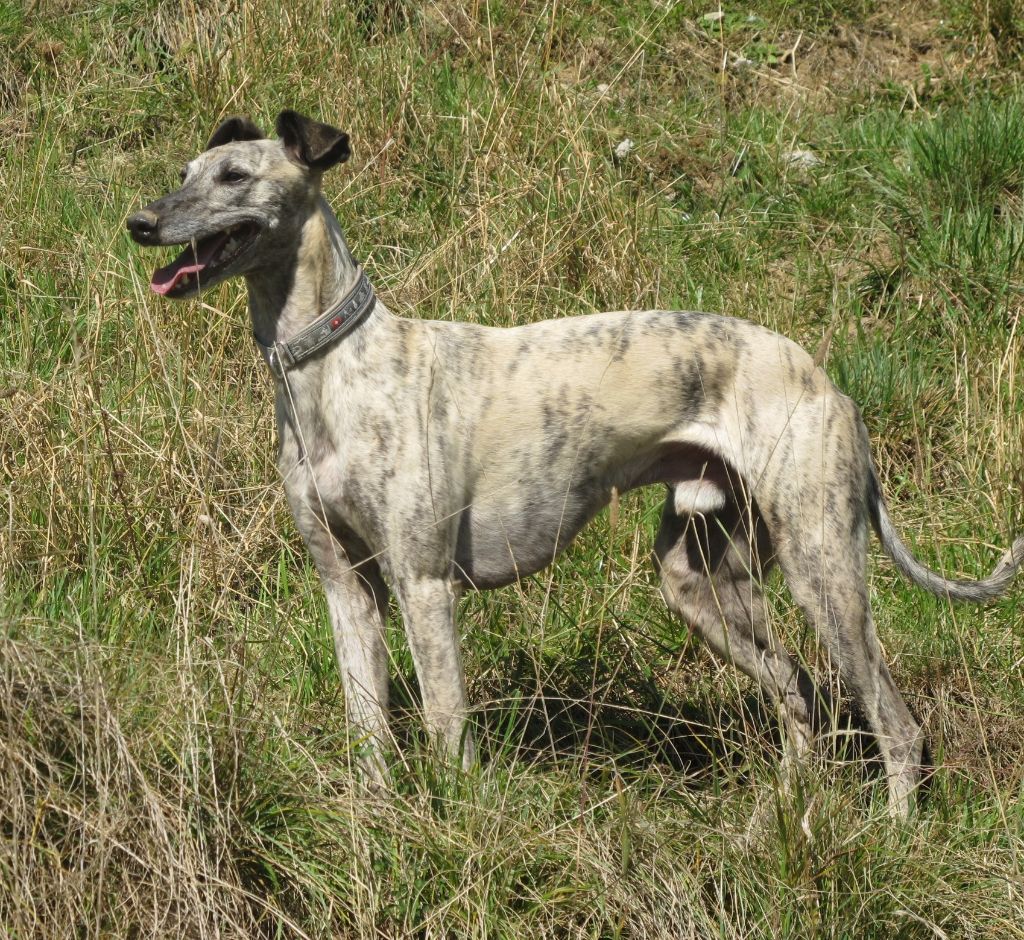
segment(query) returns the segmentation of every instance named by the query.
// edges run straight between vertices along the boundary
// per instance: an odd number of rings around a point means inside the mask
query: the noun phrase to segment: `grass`
[[[611,307],[691,307],[745,315],[826,353],[826,369],[862,405],[894,516],[923,559],[947,572],[981,575],[1024,522],[1023,118],[1019,17],[1010,3],[836,1],[823,5],[753,0],[714,26],[702,18],[714,5],[510,2],[240,5],[221,0],[47,0],[0,8],[0,478],[0,932],[13,936],[712,937],[1024,937],[1024,609],[1019,593],[985,610],[948,606],[905,585],[883,559],[870,572],[879,630],[900,686],[925,726],[938,767],[923,809],[905,826],[886,820],[882,782],[856,715],[789,797],[777,789],[778,728],[754,689],[714,661],[664,610],[647,562],[661,494],[628,493],[614,522],[604,514],[546,574],[463,602],[464,649],[484,767],[468,779],[430,761],[417,728],[415,679],[396,613],[390,622],[397,725],[408,746],[390,798],[359,791],[319,586],[285,509],[276,469],[268,382],[250,344],[242,286],[231,285],[186,305],[169,305],[147,292],[147,265],[123,234],[128,212],[168,188],[223,114],[245,112],[268,127],[280,107],[306,109],[351,131],[356,157],[325,184],[353,246],[391,307],[409,315],[505,325]],[[814,662],[814,649],[780,584],[773,582],[773,619],[792,647]],[[627,136],[636,148],[621,160],[612,151]]]

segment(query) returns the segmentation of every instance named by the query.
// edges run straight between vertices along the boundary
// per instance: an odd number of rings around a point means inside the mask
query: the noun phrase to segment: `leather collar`
[[[362,322],[375,305],[376,297],[372,287],[364,271],[360,268],[356,284],[337,305],[322,315],[289,341],[266,345],[254,333],[254,340],[261,349],[270,370],[277,378],[283,379],[286,372],[338,341]]]

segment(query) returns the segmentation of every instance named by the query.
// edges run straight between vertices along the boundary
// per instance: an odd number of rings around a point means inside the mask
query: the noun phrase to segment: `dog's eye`
[[[231,168],[224,171],[220,177],[220,181],[226,183],[239,183],[248,179],[248,174],[240,170]]]
[[[187,172],[185,168],[182,168],[179,173],[179,176],[182,183],[184,183],[187,175]]]

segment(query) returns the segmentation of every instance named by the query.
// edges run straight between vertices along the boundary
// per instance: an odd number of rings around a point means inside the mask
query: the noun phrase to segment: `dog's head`
[[[245,118],[233,117],[220,123],[203,151],[182,169],[182,187],[152,203],[126,220],[132,238],[143,246],[187,246],[175,260],[153,272],[151,290],[171,298],[188,298],[229,278],[248,273],[279,252],[281,243],[297,238],[296,230],[316,207],[323,171],[348,159],[350,152],[347,133],[288,110],[279,113],[276,123],[277,139],[267,139],[258,127]]]

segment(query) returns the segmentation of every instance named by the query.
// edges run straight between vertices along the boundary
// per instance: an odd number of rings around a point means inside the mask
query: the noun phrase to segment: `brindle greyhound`
[[[384,635],[389,583],[398,598],[420,685],[426,726],[446,750],[470,765],[474,758],[455,616],[460,590],[503,586],[545,567],[617,491],[660,482],[669,488],[654,552],[666,603],[721,656],[755,679],[781,709],[789,755],[806,753],[823,710],[810,676],[774,639],[767,626],[760,581],[776,561],[834,665],[865,711],[884,757],[892,813],[908,813],[919,778],[924,736],[890,677],[871,618],[865,575],[869,523],[902,573],[933,594],[978,602],[1002,594],[1024,560],[1022,536],[984,581],[948,580],[919,563],[899,538],[886,511],[859,411],[799,346],[746,320],[689,312],[617,312],[550,320],[510,329],[397,318],[374,295],[321,192],[322,173],[351,154],[347,134],[287,110],[275,122],[279,139],[267,139],[248,119],[227,119],[182,173],[182,186],[129,218],[128,229],[141,245],[186,245],[179,258],[154,273],[150,287],[168,298],[188,298],[233,276],[245,276],[255,337],[275,380],[280,469],[290,506],[324,583],[350,718],[368,743],[367,772],[380,781],[387,734],[388,669]]]

